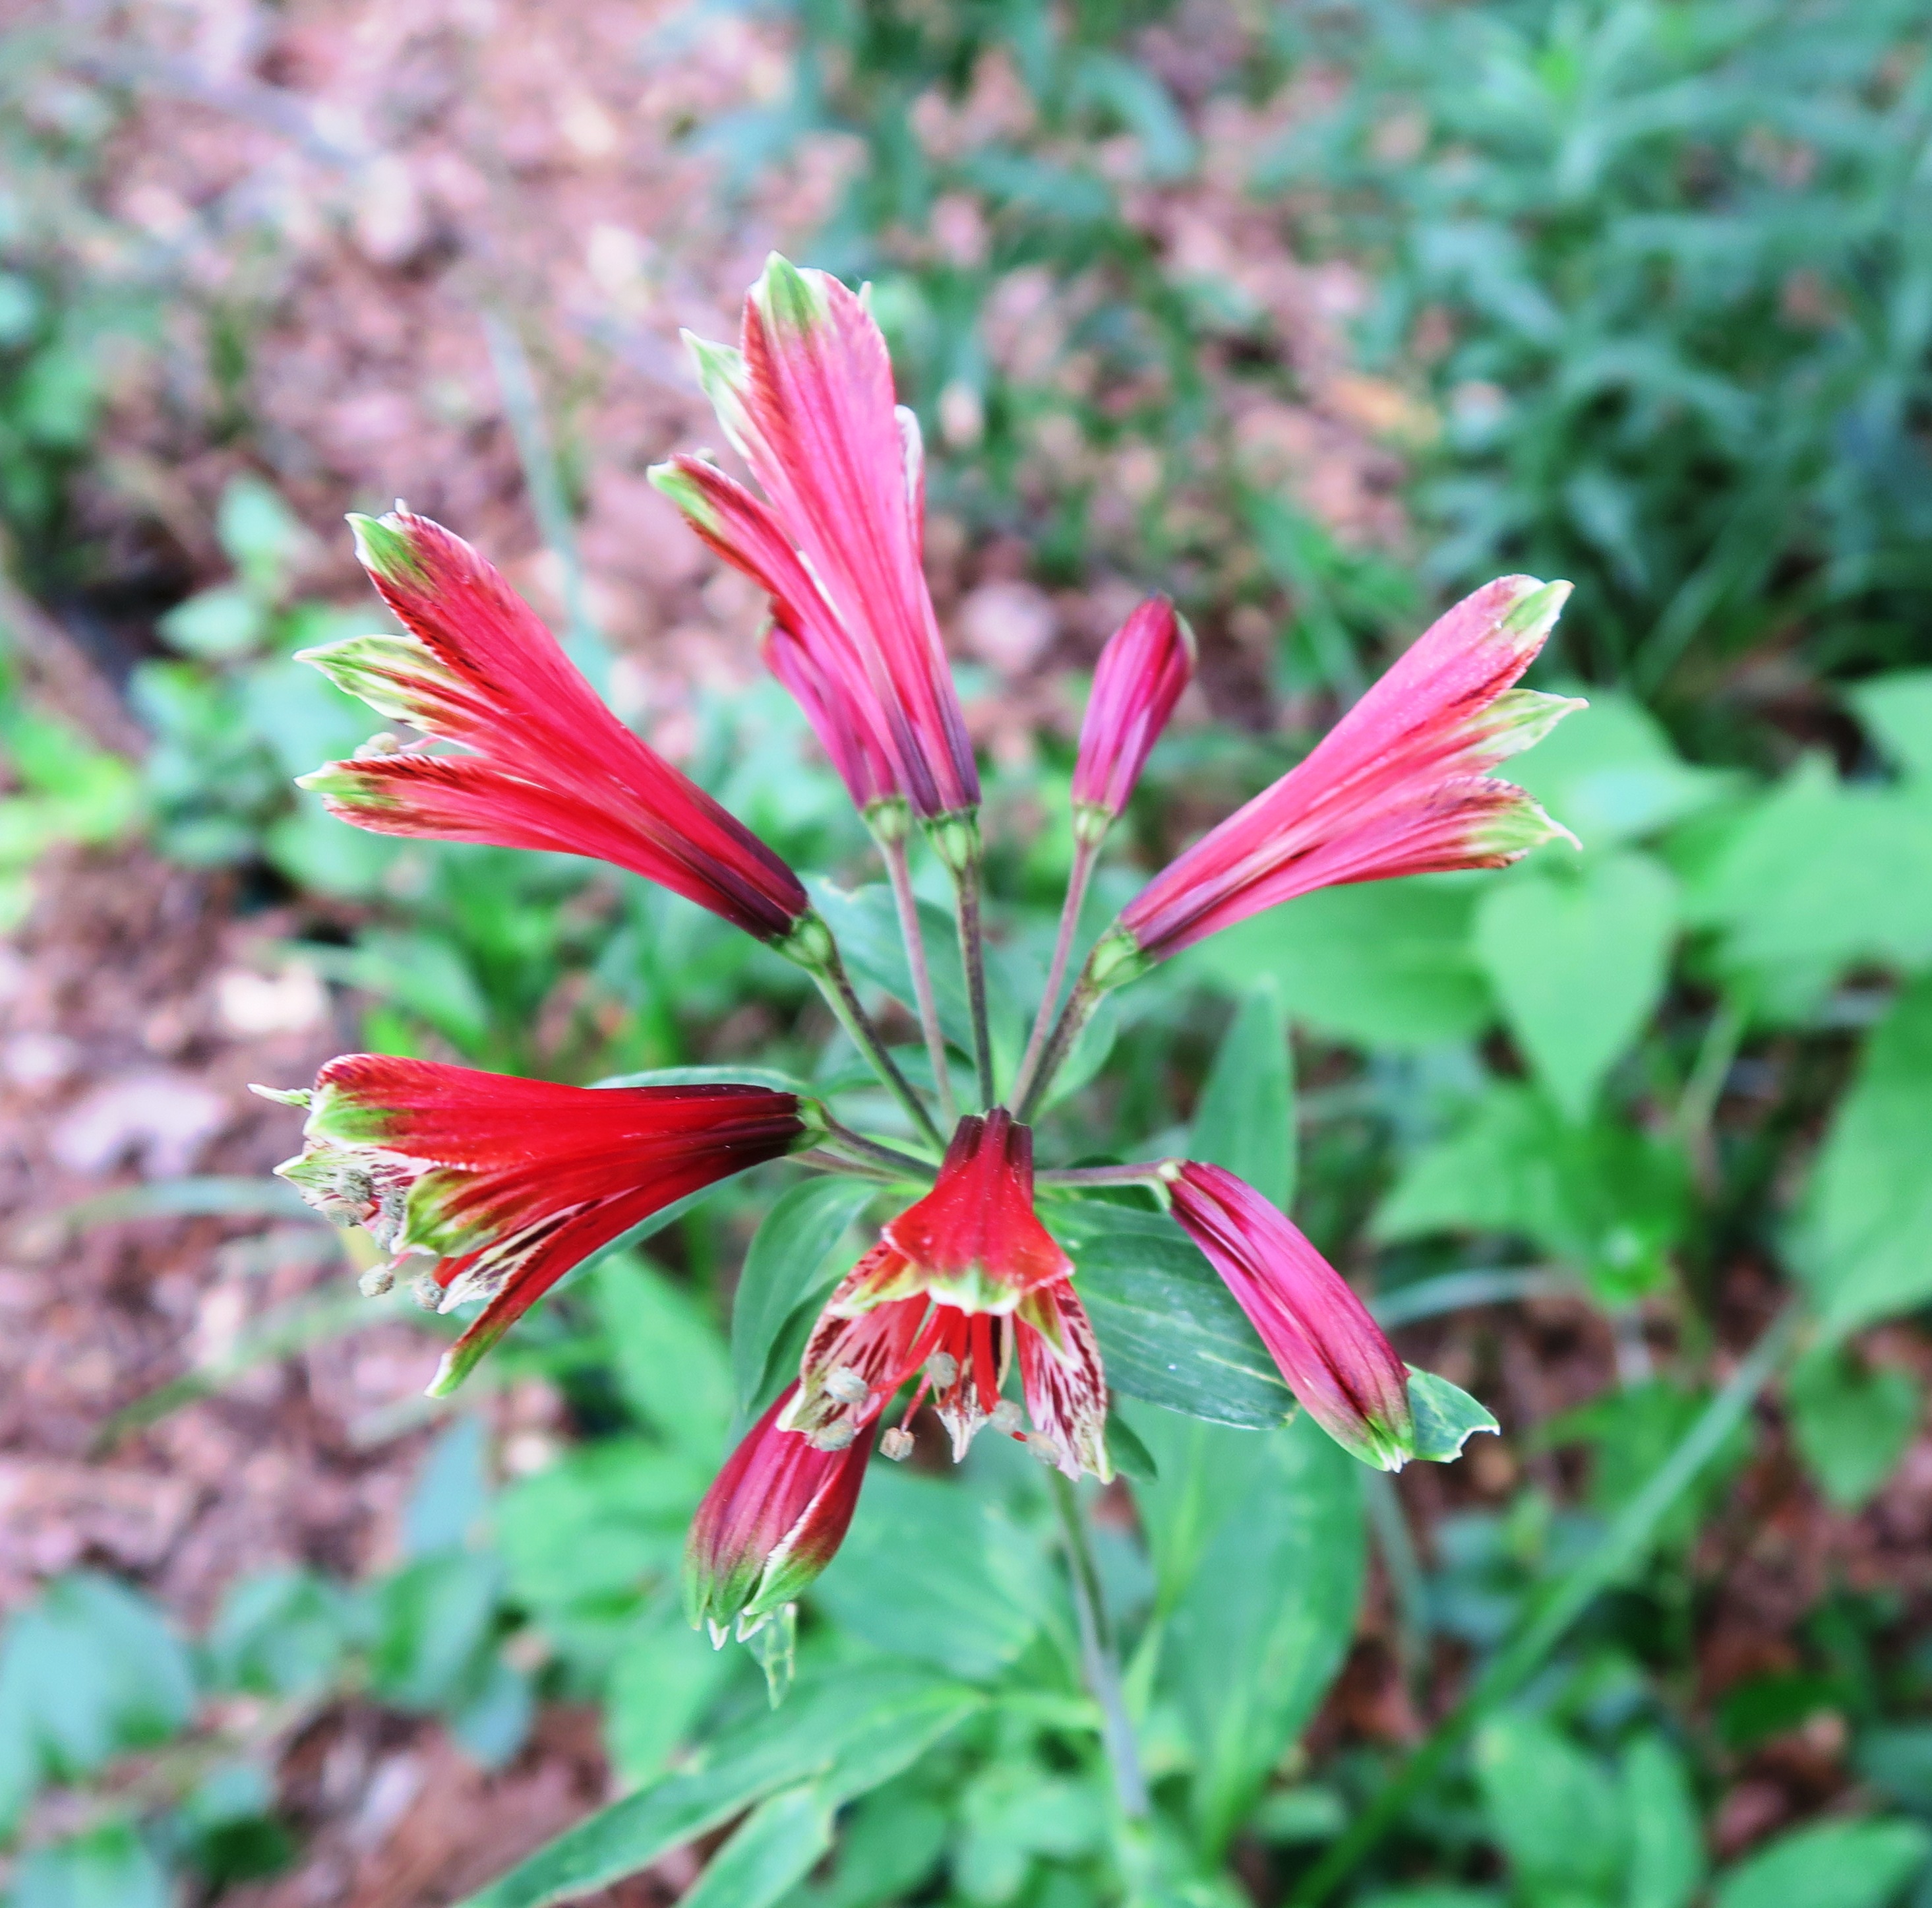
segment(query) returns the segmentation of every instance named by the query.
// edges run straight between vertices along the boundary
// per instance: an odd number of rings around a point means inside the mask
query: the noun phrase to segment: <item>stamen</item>
[[[856,1433],[854,1427],[848,1422],[841,1420],[824,1426],[810,1435],[808,1441],[814,1449],[826,1452],[836,1452],[848,1448],[854,1441]]]
[[[410,1288],[411,1297],[418,1306],[426,1312],[435,1312],[440,1310],[445,1297],[445,1289],[432,1275],[424,1273],[414,1280]]]
[[[986,1313],[976,1314],[971,1321],[971,1351],[974,1380],[978,1389],[982,1410],[991,1415],[998,1402],[999,1374],[993,1348],[992,1318]]]
[[[864,1403],[870,1396],[870,1388],[865,1378],[856,1368],[848,1366],[837,1367],[829,1374],[825,1381],[825,1388],[829,1395],[842,1404],[855,1405]]]
[[[370,1298],[380,1297],[388,1293],[394,1285],[394,1266],[386,1262],[371,1267],[362,1274],[358,1282],[358,1288],[364,1297]]]
[[[910,1456],[914,1447],[914,1439],[912,1434],[901,1426],[888,1429],[881,1438],[880,1449],[884,1457],[895,1462],[902,1462]]]
[[[958,1363],[952,1355],[943,1352],[935,1354],[926,1361],[925,1370],[925,1378],[936,1390],[948,1390],[958,1381]]]
[[[1026,1435],[1022,1440],[1030,1454],[1043,1464],[1052,1468],[1059,1465],[1059,1453],[1054,1442],[1044,1434],[1036,1431]]]
[[[1001,1398],[991,1411],[988,1421],[992,1429],[1017,1438],[1023,1436],[1019,1428],[1022,1421],[1022,1414],[1019,1406],[1012,1400]]]

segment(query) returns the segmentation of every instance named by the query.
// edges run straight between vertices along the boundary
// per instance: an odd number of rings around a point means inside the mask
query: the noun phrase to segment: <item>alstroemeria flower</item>
[[[922,572],[923,470],[919,428],[912,413],[897,405],[885,341],[862,301],[827,273],[800,270],[775,254],[746,302],[740,350],[687,337],[722,426],[766,494],[764,503],[706,461],[680,455],[650,473],[708,545],[768,591],[778,623],[805,657],[813,690],[800,701],[860,806],[900,795],[926,822],[977,809],[977,772]],[[858,762],[843,729],[862,739],[890,776],[854,774]]]
[[[1153,747],[1193,674],[1197,657],[1192,632],[1166,597],[1154,597],[1140,605],[1109,641],[1099,660],[1080,734],[1072,792],[1076,836],[1096,842],[1124,810]]]
[[[338,1057],[322,1068],[311,1093],[284,1095],[308,1107],[303,1152],[275,1169],[312,1205],[338,1223],[362,1224],[394,1261],[364,1285],[377,1291],[418,1259],[424,1300],[442,1312],[481,1299],[485,1307],[444,1357],[429,1393],[446,1395],[518,1317],[582,1260],[672,1202],[746,1169],[810,1144],[818,1130],[797,1096],[757,1086],[729,1084],[584,1089],[395,1056],[363,1054]]]
[[[1489,584],[1450,609],[1415,642],[1300,763],[1166,867],[1130,904],[1096,951],[1089,972],[1094,985],[1113,986],[1193,942],[1280,903],[1324,886],[1451,870],[1504,866],[1550,837],[1568,835],[1527,794],[1487,771],[1538,740],[1579,701],[1511,688],[1546,641],[1570,587],[1514,575]]]
[[[1104,1443],[1105,1381],[1091,1326],[1070,1283],[1073,1264],[1040,1223],[1033,1208],[1031,1134],[1003,1109],[962,1119],[932,1192],[884,1227],[882,1240],[843,1280],[823,1311],[802,1358],[800,1387],[782,1422],[829,1448],[842,1447],[878,1417],[904,1384],[917,1381],[908,1420],[929,1396],[959,1459],[986,1425],[1020,1436],[1021,1411],[1000,1393],[1016,1351],[1034,1450],[1074,1478],[1085,1469],[1104,1480],[1112,1475]],[[889,1454],[902,1455],[910,1443],[903,1429],[887,1433]]]
[[[707,1492],[688,1531],[683,1572],[686,1608],[693,1626],[704,1624],[721,1647],[734,1625],[742,1640],[782,1612],[828,1564],[850,1527],[870,1453],[870,1440],[850,1440],[833,1450],[779,1423],[797,1387],[788,1387],[742,1441]]]
[[[1415,1444],[1405,1366],[1358,1297],[1285,1215],[1238,1176],[1214,1164],[1174,1161],[1164,1173],[1174,1216],[1213,1264],[1249,1318],[1298,1400],[1336,1441],[1366,1462],[1394,1471],[1412,1456]]]
[[[362,755],[300,778],[340,819],[374,831],[550,850],[604,861],[662,884],[762,939],[781,945],[810,927],[808,900],[796,876],[769,847],[611,714],[535,613],[470,545],[430,520],[399,510],[379,520],[352,516],[362,562],[407,633],[367,635],[300,653],[299,657],[380,713],[472,752],[455,756],[410,750]]]

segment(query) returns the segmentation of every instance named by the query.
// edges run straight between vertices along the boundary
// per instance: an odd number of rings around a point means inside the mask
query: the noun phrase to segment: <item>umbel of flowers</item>
[[[692,341],[700,378],[760,495],[700,458],[680,455],[652,473],[702,539],[769,595],[766,660],[796,699],[873,834],[897,902],[934,1086],[932,1100],[896,1064],[847,977],[833,937],[780,857],[608,711],[536,616],[467,543],[410,512],[354,520],[359,556],[401,629],[310,651],[304,659],[421,739],[385,736],[304,779],[340,819],[376,831],[561,851],[608,862],[665,885],[768,944],[807,971],[904,1110],[905,1134],[856,1132],[818,1100],[751,1083],[582,1089],[376,1055],[339,1058],[290,1100],[308,1109],[303,1152],[278,1170],[330,1218],[364,1225],[391,1257],[365,1285],[407,1274],[423,1302],[442,1311],[482,1302],[430,1387],[449,1390],[522,1312],[569,1271],[675,1200],[772,1159],[870,1177],[901,1206],[830,1297],[789,1383],[727,1460],[693,1522],[686,1561],[688,1609],[718,1639],[788,1635],[796,1597],[836,1550],[853,1515],[871,1452],[908,1456],[915,1414],[929,1406],[960,1457],[983,1429],[1012,1435],[1069,1478],[1110,1478],[1106,1375],[1070,1256],[1035,1212],[1034,1114],[1094,1004],[1172,953],[1259,911],[1322,886],[1506,864],[1561,830],[1493,769],[1576,705],[1514,687],[1551,630],[1568,587],[1512,575],[1479,589],[1430,627],[1300,764],[1154,876],[1065,984],[1076,923],[1092,869],[1194,666],[1192,635],[1164,599],[1142,605],[1099,661],[1073,779],[1075,862],[1044,998],[1017,1077],[996,1080],[985,1019],[977,772],[922,571],[922,446],[866,304],[835,279],[773,257],[747,299],[737,347]],[[1297,1399],[1330,1436],[1366,1463],[1394,1470],[1418,1451],[1406,1369],[1359,1300],[1285,1215],[1228,1171],[1198,1161],[1156,1160],[1054,1177],[1142,1184],[1173,1215],[1238,1300]],[[958,1106],[910,885],[908,848],[922,834],[955,882],[979,1108]]]

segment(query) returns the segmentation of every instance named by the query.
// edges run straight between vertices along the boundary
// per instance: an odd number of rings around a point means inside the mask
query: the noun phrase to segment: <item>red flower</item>
[[[371,1288],[380,1290],[412,1255],[424,1259],[423,1294],[441,1311],[481,1299],[485,1308],[442,1358],[430,1395],[446,1395],[529,1306],[583,1259],[676,1199],[808,1143],[816,1132],[796,1095],[748,1085],[582,1089],[410,1059],[365,1054],[339,1057],[323,1067],[310,1095],[303,1153],[276,1169],[310,1203],[340,1224],[362,1224],[398,1262]]]
[[[734,1623],[741,1640],[784,1610],[829,1563],[849,1528],[869,1454],[869,1440],[850,1439],[832,1448],[779,1424],[797,1388],[788,1387],[739,1445],[709,1489],[690,1528],[685,1555],[685,1596],[692,1624],[708,1625],[715,1642],[722,1645]]]
[[[1192,631],[1166,597],[1154,597],[1140,605],[1109,641],[1100,658],[1082,728],[1072,787],[1076,834],[1097,840],[1126,808],[1148,757],[1195,671],[1196,651]]]
[[[442,756],[410,749],[333,763],[302,779],[339,818],[375,831],[552,850],[605,861],[661,883],[763,939],[783,943],[809,913],[806,895],[794,873],[748,829],[611,715],[532,611],[469,545],[430,520],[400,511],[377,520],[352,516],[361,560],[407,634],[359,636],[299,656],[380,712],[474,753]]]
[[[1174,1215],[1216,1268],[1255,1327],[1295,1396],[1332,1438],[1362,1460],[1388,1470],[1399,1470],[1414,1449],[1406,1367],[1360,1300],[1296,1227],[1269,1202],[1232,1173],[1215,1165],[1177,1162],[1166,1174]]]
[[[1510,688],[1541,648],[1570,588],[1515,575],[1489,584],[1447,612],[1394,664],[1304,761],[1160,872],[1129,906],[1096,952],[1089,972],[1095,984],[1115,985],[1190,944],[1262,910],[1319,887],[1454,869],[1504,865],[1562,831],[1523,791],[1486,774],[1502,760],[1538,741],[1577,701]]]
[[[841,1283],[824,1311],[802,1355],[800,1387],[782,1423],[832,1449],[842,1447],[875,1420],[904,1384],[918,1379],[908,1420],[929,1396],[960,1459],[986,1424],[1019,1437],[1020,1409],[1000,1396],[1016,1350],[1035,1452],[1076,1478],[1083,1469],[1111,1477],[1104,1440],[1106,1384],[1091,1327],[1069,1280],[1073,1266],[1033,1212],[1030,1133],[1002,1109],[962,1122],[933,1191],[885,1227],[882,1240]],[[903,1430],[887,1433],[889,1455],[910,1449]]]
[[[860,805],[902,795],[924,820],[977,808],[977,773],[922,572],[923,463],[916,420],[896,403],[884,339],[862,302],[829,274],[798,269],[775,254],[745,303],[741,350],[688,338],[723,428],[770,500],[766,505],[702,460],[681,455],[650,473],[710,546],[769,592],[777,620],[802,665],[780,675],[795,692],[801,676],[814,685],[800,702]],[[872,755],[855,756],[847,729]]]

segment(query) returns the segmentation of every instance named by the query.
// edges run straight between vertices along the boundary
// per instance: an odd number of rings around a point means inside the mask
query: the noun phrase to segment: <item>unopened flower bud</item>
[[[880,1450],[886,1458],[894,1462],[902,1462],[909,1457],[914,1450],[915,1441],[912,1434],[902,1427],[892,1427],[886,1432],[880,1440]]]

